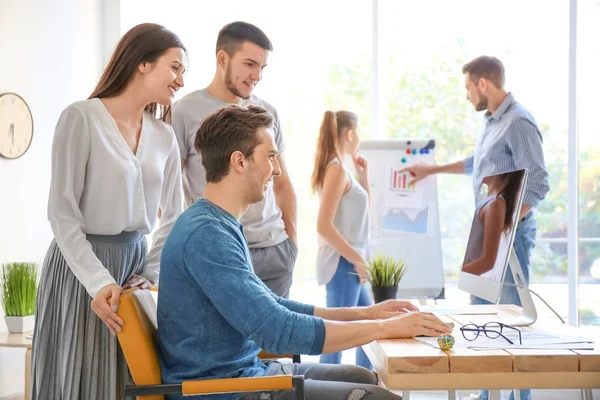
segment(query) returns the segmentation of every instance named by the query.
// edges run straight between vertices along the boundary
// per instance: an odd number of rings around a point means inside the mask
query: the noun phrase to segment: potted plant
[[[398,260],[390,256],[380,253],[376,256],[372,258],[366,268],[369,272],[371,276],[371,283],[375,302],[378,303],[390,299],[395,299],[397,293],[398,285],[406,272],[406,266],[404,260]]]
[[[2,305],[5,313],[5,320],[9,331],[15,333],[28,332],[33,330],[34,322],[34,315],[37,292],[38,275],[38,271],[34,263],[23,263],[15,262],[13,263],[3,264],[0,279],[0,293]]]

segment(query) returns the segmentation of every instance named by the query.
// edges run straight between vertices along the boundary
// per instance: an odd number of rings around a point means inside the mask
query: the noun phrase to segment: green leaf
[[[372,286],[383,287],[388,287],[397,286],[406,273],[406,266],[404,260],[398,260],[392,257],[379,252],[376,256],[372,257],[366,268],[370,273]]]

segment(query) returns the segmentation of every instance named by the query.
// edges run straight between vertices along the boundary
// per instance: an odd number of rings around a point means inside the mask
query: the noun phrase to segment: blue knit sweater
[[[179,217],[162,250],[158,304],[158,349],[163,383],[178,383],[186,380],[259,376],[265,375],[266,366],[257,356],[261,349],[272,353],[321,354],[325,338],[325,326],[322,319],[313,316],[315,307],[281,298],[270,291],[254,273],[249,250],[240,222],[226,211],[205,199],[200,199]],[[184,399],[232,400],[239,397],[240,393],[206,396],[188,397]],[[183,399],[180,395],[169,399]]]

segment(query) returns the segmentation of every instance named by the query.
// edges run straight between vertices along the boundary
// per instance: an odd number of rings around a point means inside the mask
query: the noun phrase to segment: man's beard
[[[479,101],[475,107],[476,111],[482,111],[486,110],[488,105],[488,98],[480,94],[479,99]]]
[[[226,86],[230,92],[236,96],[241,98],[245,100],[249,99],[251,97],[249,95],[245,96],[240,93],[235,87],[233,84],[231,76],[232,75],[230,66],[229,64],[226,71],[226,75],[225,80]]]
[[[258,203],[264,200],[266,196],[266,192],[263,190],[264,184],[260,184],[260,192],[258,189],[259,182],[255,182],[251,184],[251,185],[248,192],[245,197],[246,197],[246,202],[250,205],[257,203]]]
[[[264,190],[264,186],[265,182],[260,178],[253,164],[253,161],[250,162],[249,169],[247,179],[247,183],[249,184],[248,191],[245,196],[246,200],[249,205],[253,204],[258,203],[264,200],[266,196],[266,192]]]

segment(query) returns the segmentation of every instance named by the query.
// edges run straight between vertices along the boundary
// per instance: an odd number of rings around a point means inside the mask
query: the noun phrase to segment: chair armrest
[[[263,350],[258,354],[258,357],[263,360],[266,359],[273,359],[288,358],[292,359],[293,363],[300,363],[301,361],[301,356],[297,354],[280,354],[282,355],[269,353]]]
[[[270,359],[293,358],[293,354],[275,354],[267,352],[263,350],[261,350],[261,351],[258,355],[259,358],[263,360],[266,359]]]
[[[222,379],[200,380],[186,381],[182,382],[182,392],[183,396],[221,393],[228,393],[245,392],[260,391],[291,390],[293,387],[292,376],[287,375],[281,376],[258,377],[240,378],[230,378]]]
[[[157,399],[169,394],[182,395],[200,395],[209,394],[245,392],[255,392],[279,390],[294,390],[296,400],[304,400],[304,377],[300,375],[298,376],[287,376],[259,377],[220,379],[185,381],[181,383],[149,385],[125,385],[125,396],[134,398],[139,397]]]

